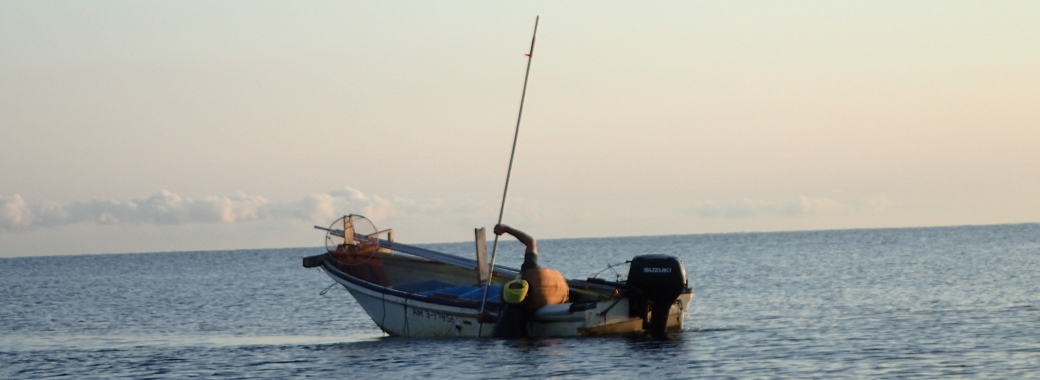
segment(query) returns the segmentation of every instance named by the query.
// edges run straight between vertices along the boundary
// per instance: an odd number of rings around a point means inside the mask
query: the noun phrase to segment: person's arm
[[[497,235],[502,235],[503,233],[507,233],[515,237],[519,241],[526,246],[525,254],[529,253],[532,254],[537,254],[536,240],[532,237],[524,232],[503,224],[499,224],[494,227],[493,232]]]

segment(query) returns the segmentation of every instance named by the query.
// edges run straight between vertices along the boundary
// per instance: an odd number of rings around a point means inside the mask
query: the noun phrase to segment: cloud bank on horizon
[[[813,197],[801,196],[796,199],[777,201],[771,201],[756,199],[746,199],[738,201],[718,202],[707,202],[697,206],[682,210],[707,219],[729,218],[747,218],[759,216],[794,216],[827,213],[872,212],[883,211],[891,207],[891,201],[883,197],[879,197],[867,200],[840,200],[824,197]]]
[[[430,210],[436,208],[437,201],[420,202],[402,198],[384,198],[377,195],[369,196],[353,188],[348,187],[320,194],[312,194],[298,200],[286,202],[271,202],[261,196],[241,193],[231,196],[208,196],[200,198],[186,198],[166,190],[160,190],[148,196],[123,201],[94,199],[67,203],[45,202],[30,203],[18,194],[11,196],[0,195],[0,232],[10,232],[52,227],[76,223],[178,225],[193,223],[238,223],[265,220],[279,220],[292,219],[317,222],[330,220],[341,214],[351,212],[362,214],[375,219],[389,219],[402,212]]]
[[[310,222],[325,222],[347,213],[363,214],[374,220],[386,220],[406,214],[423,213],[428,214],[446,212],[448,208],[439,200],[418,201],[399,197],[384,198],[378,195],[367,195],[351,186],[325,193],[313,194],[294,201],[272,202],[261,196],[242,193],[230,196],[184,197],[164,189],[150,195],[122,201],[97,199],[77,201],[62,204],[46,201],[31,203],[19,195],[7,196],[0,195],[0,232],[17,232],[80,223],[91,223],[99,225],[175,225],[211,223],[233,224],[269,220],[296,220]],[[760,216],[789,217],[831,213],[879,212],[888,209],[892,202],[883,197],[866,200],[839,200],[831,198],[802,196],[795,199],[783,200],[746,199],[733,201],[705,202],[695,206],[676,210],[681,214],[691,215],[705,219],[751,218]]]

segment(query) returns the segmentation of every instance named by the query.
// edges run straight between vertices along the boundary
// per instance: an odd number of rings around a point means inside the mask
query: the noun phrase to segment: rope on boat
[[[403,331],[405,339],[406,338],[408,338],[410,334],[410,329],[408,319],[409,310],[408,309],[408,297],[404,298],[404,326]],[[384,303],[384,307],[385,309],[385,305]]]
[[[593,278],[597,278],[599,274],[600,274],[608,269],[610,269],[614,271],[618,280],[621,280],[620,279],[622,275],[614,269],[614,266],[620,265],[627,264],[631,263],[631,260],[626,260],[626,261],[619,263],[613,264],[609,264],[608,262],[607,268],[605,268],[596,273],[591,277]]]
[[[609,307],[602,312],[597,314],[604,317],[605,318],[606,314],[620,302],[623,298],[619,298],[613,302]]]
[[[318,294],[321,296],[323,296],[337,284],[335,281],[334,283],[330,285],[323,290]]]
[[[386,299],[385,301],[386,294],[380,291],[382,303],[381,301],[383,311],[382,316],[380,327],[383,331],[389,335],[387,332],[385,321],[386,315]]]

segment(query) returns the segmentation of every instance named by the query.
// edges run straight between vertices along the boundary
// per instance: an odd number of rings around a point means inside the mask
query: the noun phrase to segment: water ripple
[[[401,339],[385,337],[347,293],[340,290],[318,295],[330,282],[321,272],[301,268],[299,259],[315,249],[254,250],[0,259],[0,378],[339,378],[655,378],[1023,378],[1040,374],[1040,337],[1036,331],[1040,284],[1040,224],[1019,225],[877,230],[824,231],[556,240],[539,241],[545,264],[559,269],[569,277],[584,277],[648,249],[681,256],[696,291],[684,331],[667,341],[622,337],[504,341],[465,339]],[[502,245],[502,265],[519,266],[520,248],[511,242]],[[439,249],[469,256],[473,243],[435,245]]]

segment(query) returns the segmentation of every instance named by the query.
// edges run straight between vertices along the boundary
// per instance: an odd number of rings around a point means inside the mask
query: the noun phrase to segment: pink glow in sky
[[[529,2],[521,4],[458,2],[58,2],[4,1],[0,11],[0,256],[311,246],[321,246],[323,235],[310,228],[345,213],[367,213],[380,228],[395,228],[398,240],[415,243],[469,241],[474,227],[491,227],[497,218],[534,16],[542,16],[504,221],[542,238],[553,238],[1040,222],[1040,2],[661,2],[652,4]]]

